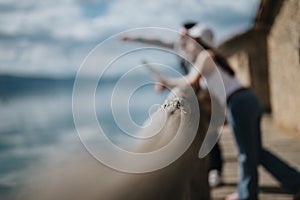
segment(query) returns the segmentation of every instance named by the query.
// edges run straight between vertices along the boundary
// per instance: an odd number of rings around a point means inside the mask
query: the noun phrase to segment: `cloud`
[[[62,74],[75,73],[83,59],[96,44],[113,34],[132,28],[151,26],[157,26],[175,29],[179,28],[181,23],[188,20],[202,21],[210,25],[217,33],[217,38],[219,41],[233,33],[244,29],[251,26],[253,16],[255,15],[259,0],[243,0],[239,1],[231,0],[203,0],[199,1],[195,0],[189,0],[185,1],[177,0],[144,1],[136,0],[123,1],[119,0],[90,0],[86,1],[82,0],[68,0],[64,1],[54,0],[45,0],[41,1],[29,0],[25,1],[11,0],[0,1],[0,73]]]

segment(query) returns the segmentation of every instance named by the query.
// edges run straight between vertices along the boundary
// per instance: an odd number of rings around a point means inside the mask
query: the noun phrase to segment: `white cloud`
[[[74,72],[78,67],[91,48],[104,39],[112,34],[131,28],[149,26],[159,26],[169,28],[178,29],[182,21],[191,20],[203,21],[208,24],[217,32],[217,36],[219,40],[235,32],[246,28],[250,26],[259,0],[242,0],[238,1],[234,0],[203,0],[199,1],[195,0],[189,0],[185,1],[177,0],[167,0],[145,1],[136,0],[124,1],[119,0],[105,1],[100,1],[92,0],[88,1],[78,0],[68,0],[64,1],[54,0],[45,0],[41,1],[29,0],[25,1],[13,0],[5,0],[0,2],[0,40],[1,44],[0,49],[0,72],[4,73],[9,71],[13,72],[32,73],[65,73]],[[92,8],[94,12],[99,14],[92,17],[86,16]]]

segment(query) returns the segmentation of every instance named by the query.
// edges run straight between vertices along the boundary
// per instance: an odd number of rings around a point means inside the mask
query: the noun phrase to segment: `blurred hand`
[[[167,85],[167,83],[166,78],[161,75],[159,75],[156,77],[157,81],[157,82],[154,87],[156,92],[161,92],[165,90]]]
[[[162,92],[167,88],[165,86],[160,83],[156,83],[154,87],[155,91],[158,92]]]
[[[127,36],[124,36],[120,39],[123,41],[129,41],[130,39],[131,38]]]

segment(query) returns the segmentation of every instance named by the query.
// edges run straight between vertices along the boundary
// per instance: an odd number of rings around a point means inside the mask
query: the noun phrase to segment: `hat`
[[[208,26],[200,24],[198,24],[192,27],[193,28],[188,29],[187,34],[191,37],[195,38],[199,38],[206,44],[213,47],[214,45],[214,35],[212,31]]]

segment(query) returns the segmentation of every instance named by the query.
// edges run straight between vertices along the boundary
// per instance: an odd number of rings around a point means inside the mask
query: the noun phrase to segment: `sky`
[[[44,76],[65,76],[74,75],[85,58],[88,54],[98,43],[115,34],[129,29],[152,26],[168,28],[178,30],[181,23],[189,20],[198,21],[207,24],[214,30],[216,37],[218,43],[235,34],[246,30],[251,27],[259,4],[259,0],[154,0],[150,1],[140,0],[47,0],[0,0],[0,74],[10,74]]]

